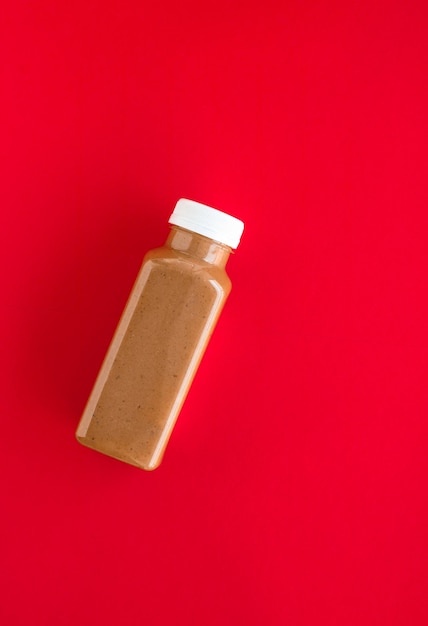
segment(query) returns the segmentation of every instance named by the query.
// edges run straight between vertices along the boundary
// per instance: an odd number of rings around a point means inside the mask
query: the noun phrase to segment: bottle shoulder
[[[170,248],[162,246],[148,251],[144,257],[143,262],[143,267],[150,271],[154,271],[158,269],[162,271],[168,271],[185,275],[194,275],[196,280],[214,281],[220,285],[223,290],[228,294],[231,289],[231,281],[225,269]]]

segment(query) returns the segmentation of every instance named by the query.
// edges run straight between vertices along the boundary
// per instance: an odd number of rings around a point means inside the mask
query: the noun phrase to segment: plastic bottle
[[[160,463],[173,428],[231,287],[225,268],[230,252],[238,246],[244,226],[243,222],[225,213],[190,200],[180,199],[169,220],[171,229],[165,245],[147,253],[103,363],[76,432],[77,441],[93,449],[146,470],[155,469]]]

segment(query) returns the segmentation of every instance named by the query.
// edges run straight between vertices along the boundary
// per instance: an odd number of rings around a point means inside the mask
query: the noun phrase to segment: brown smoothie
[[[206,237],[174,226],[165,245],[147,254],[99,374],[76,433],[77,439],[86,446],[147,470],[155,469],[159,464],[176,420],[220,313],[232,285],[224,269],[231,249]]]

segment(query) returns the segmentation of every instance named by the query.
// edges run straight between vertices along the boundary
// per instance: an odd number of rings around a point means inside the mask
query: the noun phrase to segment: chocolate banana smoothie
[[[230,281],[225,272],[224,267],[231,250],[228,246],[222,245],[196,233],[173,227],[165,247],[151,251],[146,257],[100,372],[77,432],[77,437],[80,442],[99,451],[145,469],[154,469],[159,463],[177,417],[209,339],[230,289]]]

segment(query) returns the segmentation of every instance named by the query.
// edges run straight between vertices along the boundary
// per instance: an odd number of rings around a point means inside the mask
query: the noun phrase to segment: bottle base
[[[139,460],[124,452],[105,447],[94,441],[90,441],[87,437],[83,437],[76,432],[76,440],[82,445],[90,449],[109,457],[135,467],[144,471],[150,472],[158,468],[162,459],[159,459],[155,462],[148,462]]]

